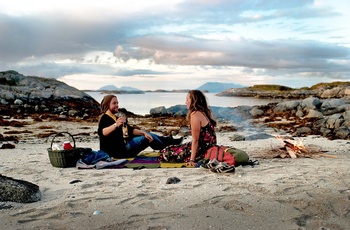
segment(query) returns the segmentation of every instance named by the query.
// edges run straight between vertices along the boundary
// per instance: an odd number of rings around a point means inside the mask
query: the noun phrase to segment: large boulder
[[[21,116],[36,114],[50,114],[65,115],[68,117],[73,113],[68,113],[68,111],[78,111],[72,114],[76,117],[86,118],[87,117],[98,117],[100,111],[98,102],[88,94],[64,83],[55,79],[30,76],[25,76],[14,71],[5,71],[0,73],[0,115],[13,116]]]
[[[14,178],[4,176],[0,174],[0,201],[8,201],[20,203],[27,203],[36,202],[40,200],[41,198],[41,193],[39,189],[39,186],[30,182],[22,180],[12,179]]]

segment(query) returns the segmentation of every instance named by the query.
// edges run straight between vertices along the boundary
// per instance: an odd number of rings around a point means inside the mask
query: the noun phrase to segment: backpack
[[[248,155],[245,151],[232,147],[220,145],[215,145],[207,149],[207,150],[204,157],[205,161],[209,161],[215,159],[219,162],[224,162],[231,166],[248,165],[252,165],[252,161],[249,160],[249,156]]]

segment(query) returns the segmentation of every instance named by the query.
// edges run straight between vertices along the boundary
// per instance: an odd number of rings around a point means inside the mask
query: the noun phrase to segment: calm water
[[[141,115],[149,114],[150,109],[161,106],[165,106],[167,108],[176,105],[185,105],[185,101],[187,93],[167,93],[149,92],[151,93],[137,94],[117,94],[118,99],[120,108],[124,108],[131,112]],[[217,93],[205,93],[208,100],[209,105],[211,106],[230,107],[234,107],[242,105],[246,105],[250,106],[257,105],[263,105],[272,102],[280,101],[278,100],[259,99],[244,97],[219,97],[214,95]],[[100,103],[105,95],[100,92],[85,92],[93,97],[96,101]]]

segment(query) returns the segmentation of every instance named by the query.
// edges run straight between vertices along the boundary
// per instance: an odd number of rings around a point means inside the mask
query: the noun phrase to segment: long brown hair
[[[109,108],[110,104],[112,99],[116,97],[117,96],[113,95],[109,94],[110,95],[105,95],[101,102],[100,106],[101,112],[102,114],[106,113]]]
[[[210,121],[210,123],[214,126],[216,126],[217,122],[214,119],[212,115],[212,112],[208,105],[206,97],[200,90],[190,90],[188,93],[191,102],[189,106],[187,116],[187,120],[191,120],[190,119],[191,114],[195,111],[199,111],[204,113]]]

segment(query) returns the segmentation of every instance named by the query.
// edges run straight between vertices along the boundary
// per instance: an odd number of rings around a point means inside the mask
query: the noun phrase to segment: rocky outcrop
[[[260,114],[255,114],[253,117],[268,126],[280,129],[285,130],[295,136],[320,135],[332,139],[345,139],[350,140],[350,98],[320,99],[315,97],[311,97],[300,100],[296,100],[278,103],[274,103],[263,106],[256,106],[252,109],[259,110]]]
[[[251,118],[250,110],[253,108],[249,106],[226,107],[225,107],[211,106],[210,107],[217,120],[228,120],[234,122],[239,122]],[[185,117],[187,113],[187,106],[185,105],[177,105],[166,108],[163,106],[154,108],[150,110],[150,114],[152,117],[173,116]]]
[[[263,125],[287,131],[294,136],[319,135],[332,139],[346,139],[350,140],[350,98],[342,98],[322,99],[315,97],[311,97],[303,99],[286,101],[278,103],[271,103],[267,105],[251,106],[225,107],[210,107],[216,119],[220,121],[226,121],[236,123],[238,126],[247,127],[247,123],[253,123],[259,126]],[[164,116],[174,116],[179,115],[184,116],[187,112],[187,108],[183,106],[178,105],[167,108],[161,107],[153,110],[153,117]]]
[[[20,203],[29,203],[39,201],[41,198],[41,193],[39,189],[39,186],[27,181],[14,179],[9,177],[4,176],[0,174],[0,201],[8,201]]]
[[[276,99],[302,99],[307,98],[312,96],[324,99],[327,98],[337,98],[350,97],[350,82],[348,86],[347,84],[336,86],[324,86],[313,89],[303,89],[281,90],[257,90],[253,88],[247,87],[249,88],[235,88],[229,89],[218,94],[218,96],[229,96],[248,97]]]
[[[0,115],[14,117],[30,116],[34,114],[44,116],[42,117],[55,116],[63,119],[76,118],[82,119],[97,118],[100,111],[98,102],[87,94],[77,89],[55,79],[44,78],[29,76],[25,76],[14,71],[6,71],[4,72],[0,72]]]

